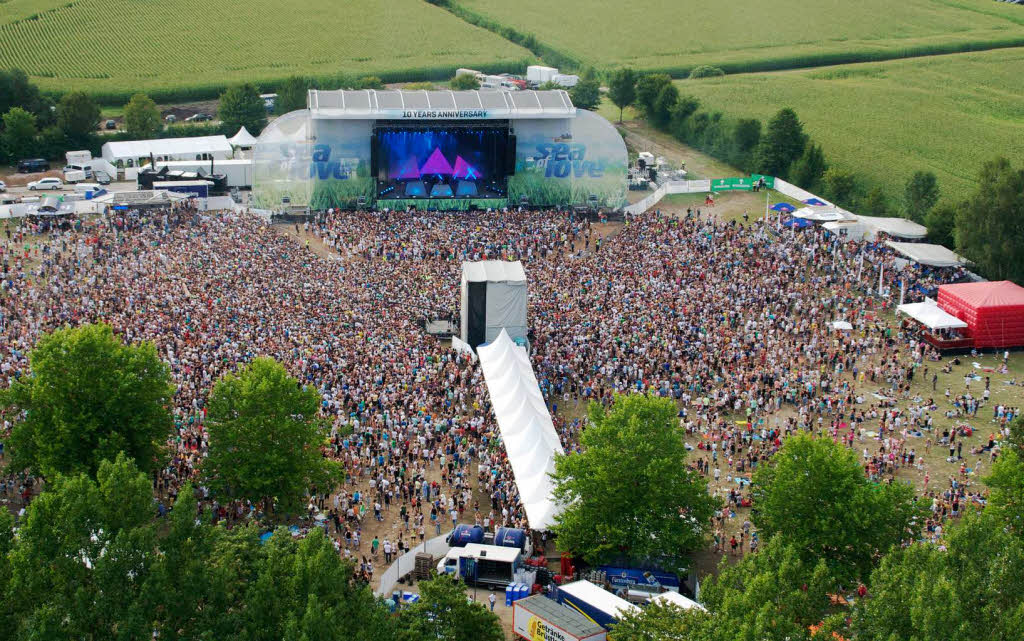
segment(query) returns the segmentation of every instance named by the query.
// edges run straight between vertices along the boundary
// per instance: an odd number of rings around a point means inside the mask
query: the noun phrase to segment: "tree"
[[[450,81],[449,85],[452,90],[475,90],[480,88],[480,83],[477,77],[473,74],[464,73],[456,76]]]
[[[807,141],[807,136],[804,132],[802,124],[793,110],[789,108],[783,108],[768,123],[766,133],[762,138],[756,154],[756,165],[762,174],[781,177],[785,177],[791,164],[799,158],[804,151]]]
[[[935,174],[931,172],[917,171],[908,179],[905,187],[903,199],[903,210],[906,217],[918,223],[923,223],[928,214],[937,203],[940,195]]]
[[[884,215],[888,210],[888,200],[885,191],[880,187],[875,186],[869,191],[862,201],[861,208],[869,214],[876,215]]]
[[[907,639],[913,641],[999,641],[1018,638],[1024,626],[1024,539],[1005,530],[1002,521],[986,511],[979,515],[969,514],[947,532],[944,549],[932,544],[916,544],[903,549],[892,549],[871,576],[870,598],[859,600],[854,610],[853,621],[856,638],[868,641],[890,641],[894,639]]]
[[[266,124],[266,108],[263,100],[254,86],[248,83],[243,85],[231,87],[221,95],[218,114],[225,131],[232,135],[244,126],[253,135],[258,136]]]
[[[832,167],[825,172],[822,178],[822,182],[825,194],[829,199],[839,205],[850,205],[852,201],[856,186],[854,175],[851,172],[834,167]]]
[[[382,79],[376,76],[363,76],[356,80],[355,87],[357,89],[368,89],[381,90],[385,89],[385,85]]]
[[[991,490],[987,511],[1002,520],[1010,530],[1024,537],[1024,456],[1020,449],[1012,447],[1006,447],[992,467],[991,474],[984,479]]]
[[[868,576],[874,558],[913,534],[923,521],[923,510],[915,503],[913,488],[903,484],[878,484],[869,482],[852,450],[827,439],[817,439],[805,434],[797,434],[788,438],[767,465],[758,469],[753,476],[754,522],[768,537],[780,532],[799,550],[806,560],[824,559],[828,563],[830,572],[840,580],[850,580]]]
[[[821,145],[808,144],[800,157],[791,168],[790,173],[793,183],[807,190],[812,190],[816,187],[828,169]]]
[[[619,396],[610,411],[592,403],[589,412],[590,424],[582,434],[583,452],[556,457],[554,498],[564,507],[554,527],[560,547],[595,563],[626,557],[633,561],[660,562],[668,569],[685,566],[685,553],[700,547],[706,540],[708,523],[719,502],[707,494],[706,481],[686,466],[686,453],[674,403],[668,399],[638,395]]]
[[[928,240],[933,243],[940,244],[952,249],[955,245],[954,234],[956,209],[952,204],[945,203],[932,208],[925,218],[924,223],[928,230]]]
[[[20,107],[14,107],[2,115],[3,128],[0,134],[0,147],[13,161],[31,155],[36,139],[36,116]]]
[[[1024,234],[1021,230],[1024,225],[1024,169],[1014,169],[1005,157],[985,162],[979,176],[979,188],[970,198],[958,205],[955,220],[955,237],[957,251],[975,263],[983,275],[993,280],[1006,279],[1024,283]]]
[[[135,460],[141,469],[148,471],[161,467],[164,444],[172,429],[171,407],[174,391],[168,368],[159,358],[152,342],[124,346],[107,324],[57,330],[41,338],[29,355],[32,375],[21,378],[0,395],[0,406],[24,412],[24,417],[11,429],[12,469],[28,468],[48,477],[58,473],[96,473],[103,460],[112,460],[122,451]]]
[[[808,626],[817,624],[826,616],[829,606],[829,592],[835,589],[836,582],[823,559],[812,560],[805,557],[797,545],[788,542],[786,535],[771,536],[757,554],[749,554],[733,566],[723,559],[718,576],[702,585],[702,597],[710,615],[706,641],[776,641],[808,639]]]
[[[672,111],[679,99],[679,91],[674,85],[670,84],[663,87],[655,101],[653,109],[652,119],[655,125],[659,127],[665,127],[670,122]]]
[[[635,103],[647,118],[653,119],[657,112],[656,107],[656,103],[662,91],[667,87],[672,86],[672,80],[670,76],[666,74],[646,74],[641,76],[636,80]],[[678,91],[675,96],[678,97]]]
[[[619,122],[622,123],[622,112],[625,107],[633,104],[636,98],[636,73],[631,69],[623,68],[615,71],[611,76],[608,95],[613,104],[620,108],[620,115]]]
[[[553,91],[563,89],[562,85],[558,83],[553,80],[549,80],[539,85],[537,89],[540,91]]]
[[[613,627],[609,637],[615,641],[698,641],[705,638],[706,630],[709,626],[710,618],[707,613],[696,608],[685,610],[672,603],[653,602],[641,609],[628,611]]]
[[[307,102],[308,91],[314,87],[314,82],[309,78],[297,76],[292,76],[285,80],[277,92],[277,97],[275,101],[275,113],[280,114],[285,114],[296,110],[305,109]]]
[[[20,633],[11,637],[31,638],[30,631],[48,630],[60,633],[48,638],[84,639],[149,638],[151,617],[140,606],[140,596],[151,565],[155,531],[152,525],[152,489],[147,477],[121,452],[113,462],[103,461],[94,480],[85,475],[55,477],[50,487],[36,498],[29,507],[10,553],[11,578],[5,603],[10,607]]]
[[[80,91],[74,91],[64,95],[57,106],[57,125],[72,143],[79,146],[86,146],[95,134],[100,121],[100,108],[91,97]]]
[[[303,387],[285,371],[284,367],[271,358],[257,358],[236,374],[227,374],[213,386],[208,405],[209,454],[202,469],[206,480],[218,495],[234,499],[243,498],[256,502],[273,498],[287,514],[302,508],[303,498],[313,485],[323,490],[336,480],[337,464],[324,458],[319,449],[326,437],[326,429],[317,417],[321,397],[314,388]]]
[[[136,138],[147,139],[155,137],[162,130],[162,125],[160,112],[155,102],[145,94],[139,93],[132,96],[130,100],[124,107],[124,120],[128,134]]]
[[[597,109],[601,101],[600,84],[595,71],[591,68],[587,68],[576,85],[569,90],[570,97],[574,105],[578,108],[593,110]]]
[[[738,151],[744,153],[748,152],[755,148],[760,141],[762,124],[758,119],[740,119],[734,124],[733,135],[734,142]]]
[[[42,126],[52,124],[52,118],[49,114],[50,101],[42,97],[37,87],[30,82],[26,73],[18,69],[0,70],[0,114],[4,114],[14,107],[19,107],[37,116],[37,125]]]
[[[463,641],[469,639],[483,641],[504,641],[505,637],[498,617],[482,604],[468,600],[465,591],[465,585],[458,579],[448,574],[440,574],[419,583],[420,600],[402,612],[399,619],[400,639],[415,640]]]

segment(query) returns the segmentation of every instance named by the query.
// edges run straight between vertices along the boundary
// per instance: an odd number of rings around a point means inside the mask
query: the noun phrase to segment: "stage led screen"
[[[402,199],[407,198],[446,198],[461,197],[484,198],[505,198],[507,186],[505,160],[509,136],[508,127],[467,126],[449,127],[440,124],[436,126],[414,128],[402,127],[376,129],[375,160],[378,182],[378,198]]]

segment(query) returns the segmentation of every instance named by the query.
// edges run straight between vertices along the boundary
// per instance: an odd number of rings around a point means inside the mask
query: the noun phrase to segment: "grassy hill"
[[[956,194],[975,185],[980,163],[998,154],[1014,159],[1024,158],[1024,101],[1020,100],[1024,65],[1024,47],[985,52],[760,74],[747,74],[710,79],[678,81],[681,92],[697,96],[706,109],[723,111],[727,116],[767,118],[786,105],[795,109],[813,139],[822,144],[831,164],[852,170],[897,194],[915,170],[935,171],[945,195]]]
[[[21,67],[45,90],[83,89],[99,96],[117,94],[125,98],[139,89],[162,99],[216,96],[216,88],[243,81],[270,83],[296,73],[324,77],[375,74],[394,80],[450,77],[458,66],[520,69],[532,55],[527,50],[421,0],[336,0],[330,2],[302,0],[10,0],[0,3],[0,68]]]
[[[630,4],[590,0],[551,2],[547,0],[451,0],[460,8],[524,34],[532,34],[539,45],[557,50],[583,63],[598,67],[631,66],[638,69],[664,70],[683,75],[694,66],[708,64],[723,67],[727,72],[767,70],[904,57],[926,53],[965,51],[1010,44],[1024,45],[1024,12],[1021,7],[985,0],[813,0],[772,0],[722,0],[712,3],[696,0],[647,0]]]

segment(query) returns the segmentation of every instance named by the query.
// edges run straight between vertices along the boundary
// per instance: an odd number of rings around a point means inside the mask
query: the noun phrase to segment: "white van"
[[[87,183],[81,182],[74,185],[74,192],[79,193],[84,193],[92,191],[97,191],[101,189],[100,185],[96,183]]]
[[[67,182],[78,182],[70,177],[69,174],[76,175],[72,172],[82,172],[84,175],[84,179],[91,179],[93,176],[92,164],[68,164],[63,169],[64,177]]]

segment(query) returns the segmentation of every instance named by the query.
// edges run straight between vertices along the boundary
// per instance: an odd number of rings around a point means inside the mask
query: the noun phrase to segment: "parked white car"
[[[28,188],[30,191],[41,190],[59,190],[63,189],[63,183],[60,179],[52,177],[46,177],[28,184]]]

